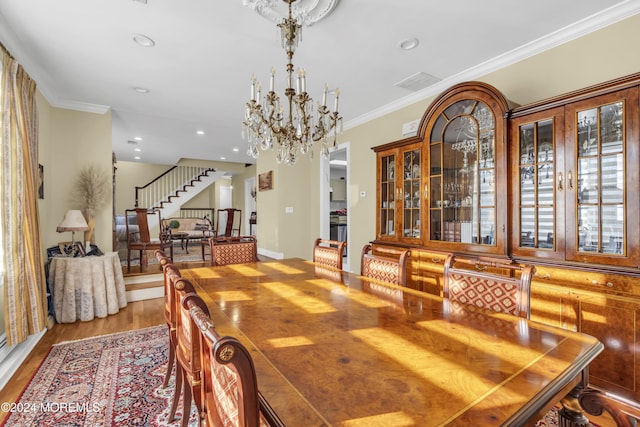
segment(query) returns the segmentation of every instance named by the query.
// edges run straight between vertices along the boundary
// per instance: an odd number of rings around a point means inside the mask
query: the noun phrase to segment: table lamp
[[[65,232],[72,231],[72,243],[73,245],[75,231],[87,231],[90,229],[81,211],[79,210],[68,210],[60,224],[57,227],[56,231],[60,233],[61,232]]]

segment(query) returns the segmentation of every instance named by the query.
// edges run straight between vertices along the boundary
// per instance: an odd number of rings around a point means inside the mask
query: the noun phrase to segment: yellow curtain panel
[[[2,61],[0,97],[1,102],[0,137],[2,148],[0,171],[0,201],[2,205],[2,235],[0,240],[3,254],[2,282],[4,286],[4,317],[8,345],[14,345],[26,340],[29,335],[40,331],[46,326],[46,284],[39,226],[38,195],[38,159],[37,110],[35,98],[36,86],[21,66],[2,48]]]

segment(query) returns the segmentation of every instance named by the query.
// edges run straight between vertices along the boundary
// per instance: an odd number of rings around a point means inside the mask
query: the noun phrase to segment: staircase
[[[135,191],[135,206],[149,209],[153,208],[160,209],[162,218],[168,218],[177,215],[181,206],[211,184],[218,178],[223,175],[223,172],[218,172],[212,168],[207,168],[192,166],[175,166],[145,185],[140,187],[136,186]]]

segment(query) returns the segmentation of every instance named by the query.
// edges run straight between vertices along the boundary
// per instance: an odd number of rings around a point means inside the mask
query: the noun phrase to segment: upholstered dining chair
[[[236,338],[228,336],[220,337],[217,332],[201,298],[195,294],[187,294],[182,301],[182,305],[189,310],[192,318],[200,333],[201,345],[202,376],[201,399],[204,420],[207,426],[233,426],[250,427],[285,426],[273,410],[259,393],[255,369],[251,354]]]
[[[371,244],[367,244],[362,248],[361,263],[361,276],[370,278],[402,286],[406,286],[406,267],[410,254],[410,250],[402,250],[398,258],[394,258],[380,255],[371,254],[372,248]]]
[[[165,247],[170,249],[170,258],[173,259],[173,243],[169,236],[163,233],[161,215],[160,210],[154,209],[136,208],[125,210],[126,219],[125,224],[127,248],[127,272],[130,272],[131,258],[131,251],[136,250],[140,251],[140,262],[142,267],[144,251],[158,249],[164,251]],[[137,220],[137,227],[134,229],[129,227],[129,217],[135,216]],[[157,239],[151,237],[150,227],[157,227],[159,234]]]
[[[346,242],[340,241],[328,240],[317,238],[315,241],[313,249],[313,262],[317,265],[334,268],[342,271],[342,267],[344,252],[346,246]]]
[[[443,297],[461,303],[517,316],[528,319],[530,315],[530,285],[535,269],[532,265],[504,262],[478,257],[457,256],[450,253],[444,264],[443,291]]]
[[[171,422],[175,417],[178,402],[181,395],[183,400],[181,427],[187,427],[191,410],[192,399],[194,401],[200,418],[202,412],[201,389],[201,355],[199,331],[193,322],[189,311],[182,302],[189,295],[196,295],[195,290],[189,280],[181,277],[174,281],[175,299],[177,306],[176,331],[176,384],[169,418]],[[207,306],[203,304],[201,308],[209,317]]]
[[[240,236],[238,239],[229,241],[212,238],[208,239],[208,244],[210,247],[210,260],[212,266],[245,263],[258,262],[257,249],[257,239],[253,236]]]
[[[176,266],[171,263],[171,259],[166,256],[164,252],[156,249],[155,254],[158,261],[163,270],[164,288],[164,312],[165,320],[167,324],[169,333],[169,355],[166,374],[163,383],[163,388],[167,387],[175,362],[175,351],[177,343],[176,330],[177,325],[176,316],[177,307],[175,299],[175,292],[173,285],[177,279],[181,277],[180,272]]]

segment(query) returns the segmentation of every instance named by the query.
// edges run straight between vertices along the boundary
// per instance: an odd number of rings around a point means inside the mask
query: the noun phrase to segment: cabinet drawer
[[[640,298],[640,279],[635,277],[612,273],[606,273],[592,272],[536,266],[536,270],[534,281],[541,284],[565,286],[586,291],[624,296],[635,296]]]

